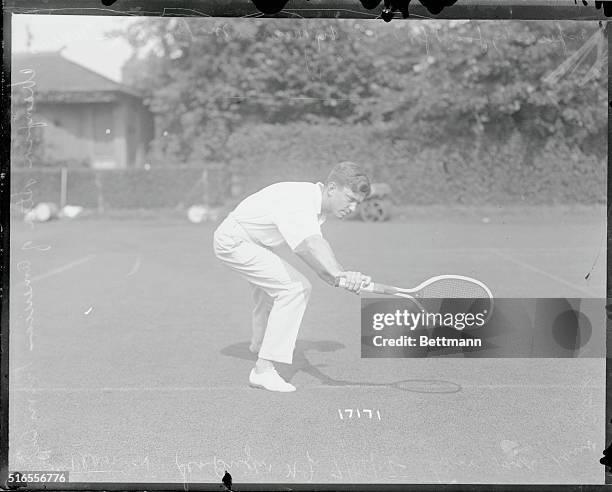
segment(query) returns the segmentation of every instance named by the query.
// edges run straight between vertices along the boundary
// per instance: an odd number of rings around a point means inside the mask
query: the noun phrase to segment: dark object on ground
[[[368,198],[361,203],[357,208],[355,214],[351,217],[359,217],[364,221],[368,222],[385,221],[390,219],[391,213],[392,203],[390,199],[391,189],[389,185],[385,183],[372,183],[371,188],[371,192]]]

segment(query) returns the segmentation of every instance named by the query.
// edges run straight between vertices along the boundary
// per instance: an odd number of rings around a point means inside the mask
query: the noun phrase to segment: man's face
[[[342,186],[338,186],[333,183],[332,182],[329,190],[330,194],[330,209],[334,216],[341,218],[346,218],[354,212],[359,203],[361,203],[365,198],[363,194],[353,192],[350,188]]]

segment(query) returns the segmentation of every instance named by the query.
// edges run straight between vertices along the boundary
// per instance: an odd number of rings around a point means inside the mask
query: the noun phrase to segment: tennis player
[[[224,264],[241,275],[251,284],[254,307],[252,315],[252,337],[249,350],[259,356],[248,380],[251,385],[272,391],[287,392],[295,391],[295,387],[283,379],[275,370],[273,362],[291,364],[298,333],[312,288],[306,277],[274,252],[272,248],[285,243],[328,284],[333,285],[337,277],[344,277],[346,281],[345,289],[358,294],[362,286],[367,285],[371,278],[357,271],[348,271],[339,264],[329,244],[322,236],[321,225],[329,214],[346,219],[370,193],[370,182],[363,169],[352,162],[341,162],[332,169],[325,183],[295,182],[282,182],[270,185],[246,198],[227,216],[214,233],[214,253]]]

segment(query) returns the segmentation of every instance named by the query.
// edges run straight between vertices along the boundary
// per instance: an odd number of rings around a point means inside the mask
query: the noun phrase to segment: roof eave
[[[114,102],[120,99],[121,95],[125,95],[142,100],[142,97],[131,92],[123,91],[62,91],[56,90],[54,91],[41,91],[37,93],[37,99],[41,102],[48,103],[52,102],[57,103],[93,103]]]

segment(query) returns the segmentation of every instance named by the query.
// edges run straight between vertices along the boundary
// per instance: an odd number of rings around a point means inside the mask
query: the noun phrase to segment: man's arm
[[[318,274],[323,280],[331,285],[335,285],[335,279],[339,276],[345,277],[347,281],[345,289],[358,293],[362,285],[370,282],[370,278],[358,272],[346,271],[338,262],[329,243],[321,235],[315,235],[305,238],[293,251]]]
[[[316,235],[305,238],[295,249],[294,252],[298,256],[314,270],[323,280],[331,285],[334,285],[335,280],[344,270],[337,260],[329,243],[321,236]]]

